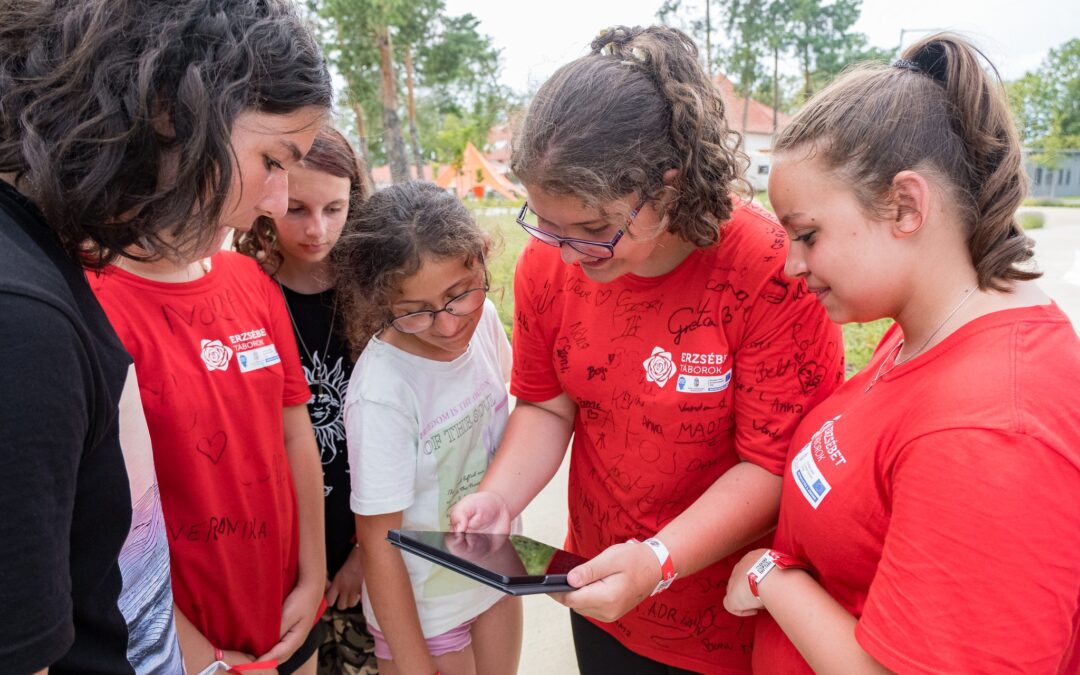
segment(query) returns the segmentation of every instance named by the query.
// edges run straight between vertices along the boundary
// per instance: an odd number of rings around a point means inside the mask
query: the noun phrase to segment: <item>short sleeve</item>
[[[984,430],[954,430],[925,436],[901,449],[883,488],[891,493],[892,513],[879,566],[855,633],[859,643],[876,659],[893,671],[925,673],[957,672],[1032,673],[1076,672],[1064,661],[1076,636],[1080,582],[1080,473],[1074,460],[1029,436]]]
[[[841,331],[828,317],[822,305],[806,290],[804,282],[783,277],[779,268],[750,294],[755,300],[734,355],[736,450],[741,458],[752,462],[777,475],[783,473],[789,443],[797,425],[812,408],[822,401],[843,382],[843,340]]]
[[[78,472],[89,429],[90,362],[74,326],[59,312],[41,301],[0,293],[0,387],[6,394],[0,410],[0,449],[0,541],[4,542],[0,562],[0,605],[6,609],[0,617],[0,672],[26,672],[39,670],[62,657],[74,640],[70,570],[70,538]]]
[[[374,515],[403,511],[414,503],[418,445],[418,421],[394,407],[363,399],[348,403],[345,413],[345,422],[351,485],[350,507],[355,514]]]
[[[489,324],[492,335],[492,341],[496,349],[498,360],[499,370],[503,377],[504,383],[508,383],[511,377],[512,363],[512,352],[511,345],[504,328],[493,305],[489,303],[490,307],[490,311]]]
[[[526,401],[541,402],[555,398],[563,392],[552,357],[554,336],[558,322],[558,313],[554,299],[562,292],[559,283],[541,267],[544,253],[537,242],[530,241],[524,249],[515,269],[514,297],[513,361],[510,390],[512,395]]]

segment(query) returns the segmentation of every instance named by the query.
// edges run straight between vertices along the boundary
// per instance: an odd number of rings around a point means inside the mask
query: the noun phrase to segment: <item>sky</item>
[[[905,46],[927,34],[921,29],[947,29],[960,32],[973,40],[987,54],[1005,79],[1014,79],[1038,67],[1050,49],[1080,35],[1080,2],[1074,0],[875,0],[863,0],[861,18],[854,29],[867,35],[873,46],[886,47],[898,45],[902,32]],[[480,21],[480,31],[489,35],[502,55],[502,82],[518,92],[532,91],[560,65],[587,53],[587,46],[600,28],[613,24],[644,25],[656,22],[655,13],[663,0],[534,0],[527,2],[484,0],[445,0],[449,14],[473,13]]]

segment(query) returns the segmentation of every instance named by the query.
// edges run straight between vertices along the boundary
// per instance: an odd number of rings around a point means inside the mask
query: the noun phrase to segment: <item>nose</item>
[[[306,221],[304,225],[304,233],[310,240],[322,242],[327,231],[326,220],[324,215],[321,210],[312,213]]]
[[[288,204],[288,175],[285,171],[276,170],[271,172],[264,186],[264,194],[257,206],[257,210],[263,215],[273,218],[279,218],[287,212]]]
[[[593,260],[594,258],[578,251],[565,243],[560,246],[560,252],[562,260],[565,264],[571,265],[586,260]]]
[[[434,317],[434,327],[439,334],[444,335],[452,335],[458,332],[461,328],[463,322],[468,320],[468,316],[460,316],[454,315],[447,311],[438,312]]]
[[[787,277],[794,279],[807,276],[809,271],[801,246],[797,244],[792,244],[788,249],[787,257],[785,263],[784,272]]]

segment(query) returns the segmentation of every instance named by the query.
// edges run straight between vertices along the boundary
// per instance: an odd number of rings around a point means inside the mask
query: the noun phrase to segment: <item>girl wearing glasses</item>
[[[507,422],[510,346],[492,303],[486,300],[487,276],[484,260],[490,242],[458,200],[431,183],[415,182],[390,187],[373,195],[350,222],[332,255],[343,309],[344,327],[354,350],[362,350],[349,384],[345,407],[352,487],[351,502],[365,575],[363,603],[381,673],[516,673],[521,641],[521,600],[478,585],[450,571],[394,549],[385,541],[387,529],[450,530],[449,509],[479,486]]]
[[[238,236],[235,249],[256,259],[275,280],[284,297],[286,310],[298,342],[300,362],[313,398],[306,403],[319,448],[322,465],[328,585],[326,591],[327,609],[323,616],[324,640],[319,650],[319,674],[375,672],[375,658],[359,604],[363,575],[358,547],[354,546],[355,524],[349,504],[350,484],[345,436],[343,402],[353,363],[341,326],[341,314],[330,268],[329,254],[341,234],[350,211],[354,213],[366,195],[362,166],[349,141],[329,124],[319,131],[309,152],[289,174],[287,212],[274,218],[260,218],[251,230]]]
[[[512,167],[529,192],[520,223],[536,238],[525,249],[516,267],[513,392],[519,398],[502,445],[479,491],[454,509],[455,529],[503,532],[558,469],[571,439],[568,549],[592,560],[570,573],[570,583],[581,588],[561,598],[569,608],[581,673],[747,672],[754,626],[721,610],[724,587],[733,565],[752,542],[762,542],[775,524],[787,442],[800,417],[842,381],[842,337],[803,284],[782,275],[787,238],[771,215],[732,195],[746,163],[733,151],[739,137],[728,129],[719,92],[700,67],[693,42],[679,31],[662,27],[604,32],[593,44],[592,53],[561,68],[538,92],[515,139]]]

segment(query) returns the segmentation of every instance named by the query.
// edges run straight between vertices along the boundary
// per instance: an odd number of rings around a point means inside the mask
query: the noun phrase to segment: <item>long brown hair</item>
[[[804,150],[822,160],[834,173],[851,185],[864,211],[879,215],[889,206],[893,178],[903,170],[929,171],[946,191],[966,229],[967,246],[981,289],[1008,290],[1011,281],[1037,279],[1040,273],[1017,266],[1033,257],[1033,244],[1015,220],[1015,212],[1028,190],[1018,136],[997,71],[984,69],[985,55],[963,38],[946,33],[933,35],[909,47],[894,66],[867,64],[846,73],[810,101],[785,128],[775,145],[776,153]]]
[[[347,139],[332,126],[326,125],[319,130],[308,153],[301,162],[301,166],[341,178],[347,178],[350,184],[347,215],[354,214],[370,192],[365,180],[366,173],[361,160]],[[273,275],[281,265],[282,257],[278,247],[273,220],[264,216],[257,219],[252,229],[239,235],[233,245],[236,250],[257,259],[267,273]]]
[[[717,242],[722,224],[731,218],[733,188],[748,191],[743,175],[749,160],[737,150],[739,135],[727,126],[721,93],[701,67],[693,40],[676,29],[659,26],[629,28],[619,25],[602,33],[592,44],[592,53],[563,66],[539,89],[515,138],[511,167],[518,180],[553,194],[576,196],[589,206],[599,207],[633,192],[654,201],[665,191],[669,194],[664,213],[669,219],[667,230],[700,247]],[[673,184],[665,188],[665,173],[672,168],[679,172]]]
[[[343,310],[345,333],[355,354],[359,354],[372,336],[384,328],[391,318],[391,304],[399,292],[401,281],[419,271],[424,255],[442,259],[461,259],[468,268],[483,262],[490,245],[490,238],[475,222],[463,204],[454,196],[430,182],[413,181],[388,187],[373,194],[346,223],[344,232],[331,253],[335,284]]]
[[[284,115],[309,106],[329,109],[334,91],[317,43],[289,0],[9,0],[4,2],[0,30],[0,172],[15,172],[19,188],[35,202],[65,248],[89,266],[102,266],[131,246],[139,246],[154,258],[167,254],[183,259],[204,248],[218,235],[218,222],[234,172],[230,135],[234,121],[245,110]]]

